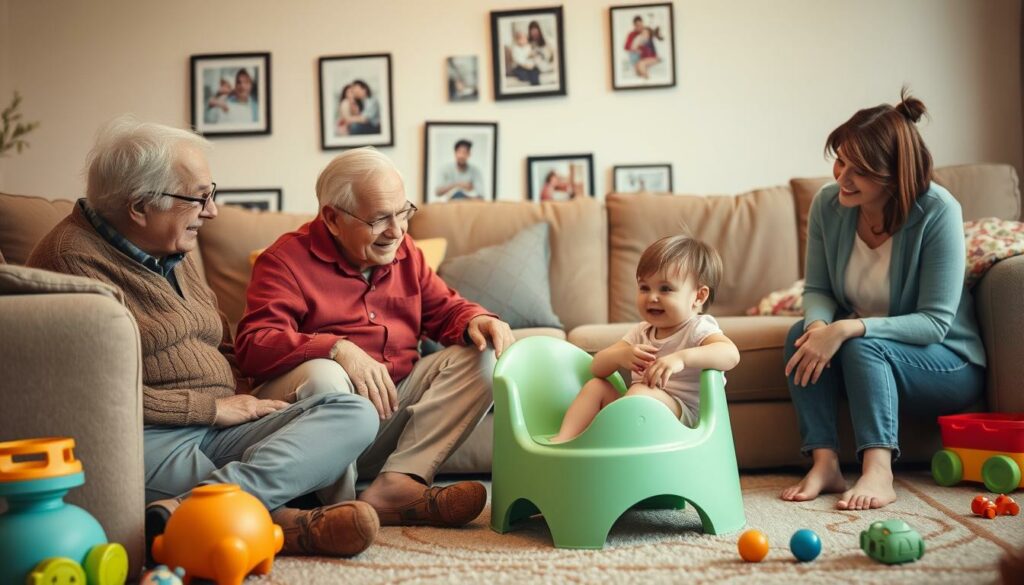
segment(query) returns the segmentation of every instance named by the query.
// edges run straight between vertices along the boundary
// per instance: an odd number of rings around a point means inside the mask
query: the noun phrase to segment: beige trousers
[[[399,408],[389,419],[382,421],[376,438],[335,484],[317,492],[324,504],[354,499],[356,476],[372,477],[382,472],[398,472],[420,477],[429,484],[433,482],[436,471],[465,440],[485,416],[492,403],[491,382],[495,360],[493,350],[479,351],[474,347],[451,346],[418,361],[409,375],[397,385]],[[355,393],[354,387],[346,371],[334,360],[316,359],[305,362],[290,372],[257,387],[254,393],[261,398],[285,400],[290,402],[323,393]]]

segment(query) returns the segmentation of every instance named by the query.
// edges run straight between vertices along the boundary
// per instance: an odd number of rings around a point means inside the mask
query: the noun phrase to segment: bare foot
[[[846,490],[847,485],[843,477],[837,460],[816,462],[801,482],[785,489],[780,493],[780,498],[787,501],[809,501],[815,499],[820,493],[838,493]]]
[[[837,508],[843,510],[863,510],[880,508],[892,503],[897,499],[893,486],[893,475],[891,469],[887,466],[866,466],[864,473],[856,483],[853,488],[845,492],[837,503]]]

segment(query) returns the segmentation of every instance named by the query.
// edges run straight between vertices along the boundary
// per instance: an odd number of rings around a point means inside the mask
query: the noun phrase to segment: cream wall
[[[176,125],[188,125],[188,58],[191,53],[271,51],[273,135],[265,137],[218,139],[210,163],[221,187],[282,186],[287,210],[313,211],[315,176],[336,152],[321,152],[318,127],[317,58],[322,55],[392,52],[396,147],[385,149],[405,174],[411,200],[422,200],[423,120],[497,121],[499,125],[499,198],[521,199],[525,193],[527,155],[594,152],[598,191],[610,188],[610,167],[615,164],[671,161],[677,192],[723,193],[782,183],[794,176],[819,176],[831,170],[820,154],[826,134],[859,108],[895,100],[901,85],[907,82],[931,110],[932,120],[921,127],[938,164],[984,161],[1012,163],[1022,171],[1021,0],[890,0],[837,1],[811,0],[675,2],[678,85],[672,89],[612,92],[608,60],[608,6],[623,0],[564,0],[568,97],[495,102],[491,96],[489,11],[545,5],[525,0],[379,0],[372,2],[344,0],[98,1],[0,0],[0,101],[6,101],[15,87],[25,96],[25,114],[43,122],[26,154],[0,161],[0,190],[70,198],[82,193],[81,167],[98,125],[121,112],[133,112],[144,119]],[[483,97],[477,104],[447,104],[444,59],[461,54],[476,54],[481,58]]]

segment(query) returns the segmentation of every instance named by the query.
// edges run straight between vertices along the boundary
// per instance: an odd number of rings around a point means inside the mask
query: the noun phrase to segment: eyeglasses
[[[164,192],[153,192],[156,194],[182,200],[201,204],[201,210],[204,212],[209,202],[214,200],[216,195],[217,189],[216,183],[211,183],[211,190],[208,192],[203,194],[199,197],[195,197],[168,193]]]
[[[393,214],[386,215],[371,222],[363,219],[342,208],[338,207],[337,209],[350,216],[369,226],[372,235],[379,235],[391,225],[392,220],[396,221],[400,223],[409,221],[415,214],[418,209],[415,205],[409,202],[407,206],[401,210]]]

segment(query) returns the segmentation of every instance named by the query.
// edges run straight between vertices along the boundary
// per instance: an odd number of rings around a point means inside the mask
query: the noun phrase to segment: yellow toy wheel
[[[128,575],[129,563],[126,551],[122,545],[115,543],[95,545],[90,550],[84,563],[89,585],[124,585]]]

